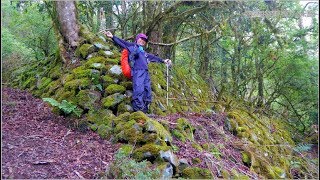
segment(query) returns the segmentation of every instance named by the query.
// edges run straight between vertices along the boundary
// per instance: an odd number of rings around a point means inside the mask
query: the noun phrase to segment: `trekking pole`
[[[167,70],[167,75],[166,73],[167,77],[167,88],[166,86],[167,90],[166,88],[167,92],[166,97],[166,103],[168,108],[169,102],[168,103],[169,99],[168,93],[169,85],[169,64],[166,64]]]

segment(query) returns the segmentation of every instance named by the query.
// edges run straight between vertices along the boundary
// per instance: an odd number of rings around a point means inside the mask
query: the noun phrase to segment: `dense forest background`
[[[75,12],[77,21],[89,30],[96,33],[102,30],[110,30],[120,37],[131,41],[137,33],[143,32],[150,36],[149,51],[162,57],[172,59],[175,66],[183,67],[191,74],[199,74],[209,84],[217,99],[230,96],[244,102],[259,112],[272,116],[280,117],[291,125],[293,136],[298,140],[311,134],[318,123],[318,83],[319,71],[318,60],[319,56],[318,47],[319,34],[318,17],[318,2],[280,1],[205,1],[201,2],[181,1],[79,1],[75,3]],[[6,1],[1,2],[2,8],[1,20],[2,64],[2,82],[10,84],[10,79],[14,78],[13,71],[33,61],[40,61],[53,54],[59,49],[59,28],[55,25],[58,20],[55,13],[59,11],[59,6],[52,2],[46,1]]]

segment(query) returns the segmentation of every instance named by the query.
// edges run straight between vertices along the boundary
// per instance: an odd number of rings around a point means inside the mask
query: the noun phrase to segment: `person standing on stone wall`
[[[129,63],[131,68],[131,72],[133,84],[133,88],[132,105],[134,111],[141,111],[147,113],[149,109],[150,104],[152,100],[151,83],[150,76],[148,70],[148,63],[151,62],[165,63],[170,66],[172,63],[170,59],[166,59],[164,60],[152,54],[145,52],[144,48],[148,42],[148,38],[146,34],[141,33],[137,35],[134,43],[125,41],[114,35],[109,31],[106,32],[104,32],[105,35],[113,40],[115,44],[119,45],[122,49],[123,47],[129,51]]]

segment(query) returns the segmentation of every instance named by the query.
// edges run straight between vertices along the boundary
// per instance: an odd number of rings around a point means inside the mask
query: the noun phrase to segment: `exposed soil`
[[[101,139],[96,133],[89,131],[84,133],[71,129],[66,125],[68,120],[62,116],[57,115],[51,112],[51,108],[40,99],[35,98],[28,92],[10,88],[3,88],[2,91],[2,155],[2,178],[25,179],[42,179],[47,178],[54,179],[61,178],[74,179],[85,178],[89,179],[98,178],[108,167],[113,160],[114,153],[119,148],[119,144],[113,144],[106,140]]]

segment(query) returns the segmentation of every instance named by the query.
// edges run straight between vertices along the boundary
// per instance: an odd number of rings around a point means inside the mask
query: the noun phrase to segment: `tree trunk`
[[[76,5],[74,1],[66,1],[46,2],[45,0],[46,7],[52,19],[57,40],[59,44],[59,55],[61,60],[66,68],[69,68],[73,64],[75,65],[79,63],[79,59],[74,56],[74,52],[77,46],[78,46],[80,26],[79,26],[77,18]]]
[[[112,14],[113,16],[113,11],[112,9],[113,5],[112,1],[106,1],[105,4],[104,9],[105,9],[104,13],[105,11],[105,19],[106,17],[105,27],[106,29],[111,28],[113,28],[113,19]]]
[[[64,40],[69,46],[74,47],[78,45],[79,37],[79,27],[78,23],[77,18],[76,6],[74,1],[57,1],[55,2],[56,10],[57,14],[59,31],[62,36]]]

